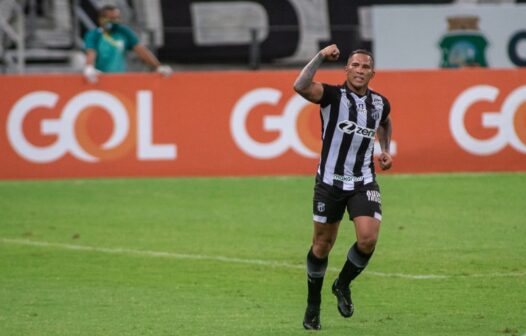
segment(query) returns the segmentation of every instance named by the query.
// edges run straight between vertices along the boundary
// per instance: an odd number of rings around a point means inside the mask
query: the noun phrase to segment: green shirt
[[[112,73],[120,73],[125,72],[127,67],[126,56],[127,51],[132,50],[139,42],[137,35],[129,28],[123,25],[116,24],[112,30],[106,33],[101,27],[87,32],[84,38],[85,48],[88,49],[93,49],[96,53],[95,68],[103,72]]]

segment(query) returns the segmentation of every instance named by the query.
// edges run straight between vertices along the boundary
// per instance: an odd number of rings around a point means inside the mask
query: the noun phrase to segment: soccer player
[[[310,102],[320,105],[320,111],[322,127],[322,145],[321,156],[316,176],[313,201],[313,216],[314,228],[312,244],[307,256],[308,295],[303,324],[304,329],[321,330],[320,316],[321,290],[328,262],[328,257],[336,239],[340,223],[346,210],[355,227],[356,241],[349,249],[346,260],[338,276],[332,284],[332,293],[336,296],[339,313],[346,318],[352,316],[354,307],[351,297],[350,284],[366,267],[374,251],[378,236],[382,217],[380,191],[376,181],[373,157],[375,135],[378,137],[381,149],[379,160],[380,168],[384,170],[391,168],[392,160],[390,153],[391,126],[389,101],[385,97],[369,88],[369,82],[375,76],[373,55],[367,50],[354,50],[349,57],[345,69],[346,79],[344,83],[336,86],[313,81],[316,71],[325,60],[336,61],[341,55],[336,45],[330,45],[322,50],[304,67],[294,83],[294,90]]]
[[[161,64],[157,58],[145,46],[140,43],[136,34],[127,26],[120,22],[120,10],[116,7],[112,5],[107,5],[100,8],[98,22],[100,26],[87,32],[84,38],[86,53],[86,65],[83,71],[84,76],[88,82],[93,83],[98,82],[98,77],[101,72],[108,73],[122,73],[126,71],[126,55],[129,50],[133,50],[146,63],[162,75],[167,76],[171,75],[172,70],[169,66]]]

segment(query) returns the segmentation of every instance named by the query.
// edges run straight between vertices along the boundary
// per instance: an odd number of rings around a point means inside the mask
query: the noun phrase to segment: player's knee
[[[334,241],[333,239],[325,237],[317,237],[314,239],[313,246],[313,251],[315,255],[322,258],[327,256],[333,247]]]
[[[373,252],[375,248],[377,241],[377,237],[375,236],[365,236],[367,237],[362,237],[358,242],[358,247],[361,252],[368,254]]]

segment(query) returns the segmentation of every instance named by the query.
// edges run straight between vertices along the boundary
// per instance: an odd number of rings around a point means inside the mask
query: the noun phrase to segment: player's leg
[[[353,219],[355,227],[357,241],[352,245],[348,252],[346,261],[339,276],[339,281],[342,286],[347,286],[365,269],[374,251],[378,238],[380,227],[380,221],[374,217],[362,216],[358,216]]]
[[[350,284],[366,267],[374,251],[379,234],[381,219],[381,208],[379,188],[375,183],[354,194],[349,200],[348,207],[349,214],[354,223],[356,236],[356,241],[351,247],[348,252],[346,260],[338,277],[333,284],[332,290],[338,300],[338,309],[341,315],[345,317],[351,317],[354,311],[354,308],[351,297]]]
[[[346,199],[338,199],[338,195],[334,195],[331,188],[326,186],[322,182],[317,181],[314,191],[313,206],[313,233],[312,244],[307,255],[307,264],[308,290],[307,307],[304,319],[303,324],[306,329],[321,329],[319,316],[320,314],[321,293],[324,277],[328,262],[328,256],[336,240],[339,225],[345,211],[346,205]]]
[[[326,270],[328,263],[328,255],[334,244],[336,239],[340,221],[333,223],[324,223],[314,222],[314,230],[312,246],[307,255],[308,296],[308,300],[307,301],[309,305],[319,305],[321,301],[321,291]]]
[[[359,216],[354,218],[355,227],[357,240],[348,251],[346,261],[338,277],[333,283],[332,290],[338,301],[338,310],[343,317],[351,317],[354,311],[354,306],[351,297],[350,284],[366,267],[373,253],[378,236],[380,225],[380,221],[372,217],[363,216]]]
[[[317,330],[321,328],[320,321],[321,292],[328,263],[328,256],[333,246],[336,239],[340,221],[333,223],[320,223],[315,221],[312,245],[307,255],[307,269],[308,287],[307,306],[303,323],[305,329],[312,329]]]
[[[311,250],[312,254],[317,258],[323,259],[327,259],[329,254],[333,247],[336,240],[340,223],[340,219],[332,223],[321,223],[314,220],[313,229],[313,234]]]

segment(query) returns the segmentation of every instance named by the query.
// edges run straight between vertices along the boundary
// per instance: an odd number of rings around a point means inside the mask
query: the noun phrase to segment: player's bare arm
[[[324,60],[336,61],[339,57],[340,53],[335,43],[323,49],[304,67],[294,83],[294,90],[299,94],[309,101],[316,103],[320,101],[323,95],[323,87],[321,83],[313,81],[314,75]]]
[[[390,147],[392,128],[390,117],[388,117],[385,121],[381,122],[377,130],[378,138],[380,145],[382,151],[379,157],[379,164],[381,169],[384,170],[390,169],[392,165],[392,158],[390,154]]]
[[[87,65],[90,65],[94,66],[96,57],[96,51],[92,49],[87,49],[86,52],[86,61],[85,61]]]
[[[158,72],[165,76],[170,76],[172,72],[172,68],[166,65],[162,65],[155,55],[147,48],[141,44],[137,44],[133,49],[143,61],[149,65]]]
[[[161,65],[158,59],[145,47],[141,44],[137,44],[133,49],[143,61],[149,65],[154,69]]]

